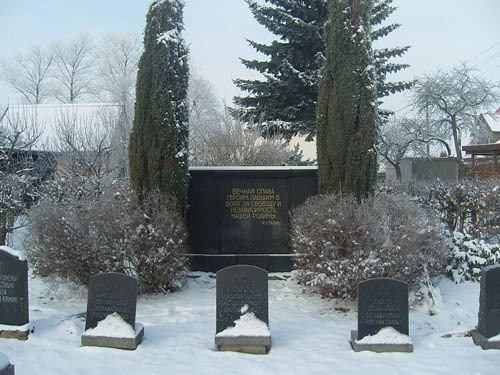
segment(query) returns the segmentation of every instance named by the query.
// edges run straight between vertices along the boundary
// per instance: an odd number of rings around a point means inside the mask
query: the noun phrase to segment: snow
[[[15,250],[10,247],[6,246],[0,246],[0,250],[4,250],[3,251],[8,253],[15,257],[16,257],[21,261],[22,261],[26,260],[26,256],[24,252],[24,251],[19,250]]]
[[[271,336],[270,332],[266,323],[257,318],[253,312],[245,312],[239,319],[234,322],[236,326],[232,327],[229,327],[222,331],[215,336],[231,337],[246,336],[260,336]]]
[[[270,274],[283,280],[269,280],[269,315],[273,345],[268,355],[257,356],[232,352],[215,352],[216,279],[207,273],[195,273],[180,292],[138,297],[137,320],[145,326],[145,338],[135,351],[81,346],[81,336],[84,332],[85,322],[82,314],[86,309],[87,298],[86,289],[64,282],[53,284],[31,274],[29,281],[30,321],[35,325],[35,330],[26,341],[2,339],[0,352],[4,353],[15,366],[17,374],[35,374],[68,375],[117,373],[121,375],[144,374],[162,374],[168,372],[179,374],[288,374],[359,374],[382,375],[404,373],[409,375],[436,374],[496,374],[500,365],[499,351],[482,349],[474,345],[467,333],[477,325],[479,298],[479,284],[469,282],[457,284],[445,279],[438,284],[443,301],[435,307],[435,315],[430,317],[426,303],[410,309],[410,334],[414,347],[414,353],[391,353],[353,352],[349,342],[351,330],[357,329],[356,304],[323,299],[319,296],[306,294],[287,274]]]
[[[386,327],[382,329],[376,334],[369,336],[365,336],[363,339],[355,341],[358,343],[361,344],[411,344],[411,340],[409,336],[402,334],[392,327]]]
[[[108,315],[105,319],[99,322],[95,328],[91,328],[84,332],[86,336],[101,336],[119,338],[135,338],[135,329],[128,323],[117,313],[113,313]]]
[[[9,331],[19,331],[23,332],[32,331],[34,327],[32,323],[28,323],[20,326],[8,325],[0,324],[0,331],[6,330]]]
[[[0,354],[0,369],[4,369],[6,367],[10,364],[9,358],[5,355],[1,353]]]

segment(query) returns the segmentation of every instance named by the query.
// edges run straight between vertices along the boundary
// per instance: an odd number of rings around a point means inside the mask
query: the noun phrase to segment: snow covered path
[[[290,280],[270,280],[269,285],[269,315],[273,346],[268,356],[214,351],[215,317],[215,280],[206,274],[199,273],[197,278],[190,278],[187,285],[179,292],[173,294],[142,297],[138,300],[137,321],[145,325],[145,339],[136,351],[80,346],[80,337],[84,329],[84,320],[77,315],[86,309],[86,290],[63,285],[56,291],[39,278],[30,278],[30,317],[36,329],[27,342],[4,339],[0,340],[0,351],[7,355],[16,368],[16,375],[33,374],[67,375],[96,374],[302,374],[472,374],[497,374],[500,368],[500,351],[484,351],[473,344],[471,337],[463,337],[463,333],[473,328],[477,323],[479,284],[471,283],[456,285],[445,279],[440,285],[443,302],[437,306],[438,315],[430,316],[424,305],[410,311],[410,333],[414,346],[414,353],[389,353],[353,352],[349,343],[350,331],[357,328],[355,304],[342,304],[303,294],[300,287]]]

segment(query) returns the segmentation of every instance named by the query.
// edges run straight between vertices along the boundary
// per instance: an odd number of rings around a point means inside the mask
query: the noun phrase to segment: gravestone
[[[492,265],[484,268],[482,271],[480,287],[480,295],[478,321],[478,325],[477,329],[471,332],[475,344],[480,346],[484,349],[500,349],[500,337],[494,337],[500,335],[500,265]]]
[[[136,279],[121,273],[103,273],[89,277],[87,312],[86,319],[85,332],[82,336],[82,346],[101,346],[118,348],[123,349],[135,349],[142,339],[144,334],[144,327],[140,324],[136,324],[137,283]],[[111,332],[102,335],[102,330],[98,330],[98,324],[111,316],[117,316],[120,321],[130,326],[133,330],[131,336],[126,336],[115,334]]]
[[[269,332],[268,305],[268,272],[255,266],[237,265],[219,270],[216,275],[217,284],[216,295],[216,332],[215,343],[218,350],[223,351],[236,351],[255,354],[264,354],[268,352],[271,346],[271,337]]]
[[[351,333],[351,340],[354,351],[369,350],[379,352],[396,351],[409,352],[414,351],[409,336],[408,286],[407,283],[388,278],[375,278],[358,283],[358,330]],[[382,336],[387,333],[391,333],[392,340]]]
[[[8,247],[2,246],[0,249],[0,324],[2,327],[0,330],[0,337],[5,338],[14,338],[24,340],[28,338],[29,333],[33,331],[33,327],[29,322],[28,283],[28,265],[24,255]]]

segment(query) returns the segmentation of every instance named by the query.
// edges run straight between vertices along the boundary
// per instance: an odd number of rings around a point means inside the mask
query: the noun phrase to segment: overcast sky
[[[387,47],[408,45],[412,47],[400,62],[408,63],[412,66],[396,78],[409,80],[416,76],[433,73],[438,69],[448,70],[462,61],[478,68],[482,76],[500,83],[500,0],[394,0],[394,4],[399,7],[389,21],[401,23],[401,28],[382,40],[376,47]],[[0,59],[27,51],[34,43],[43,46],[54,40],[68,40],[84,32],[96,39],[110,31],[119,33],[134,32],[141,35],[145,24],[145,15],[151,0],[87,0],[83,1],[65,0],[0,0]],[[241,65],[239,57],[251,58],[257,56],[247,44],[245,38],[261,42],[271,40],[272,36],[253,19],[244,0],[186,0],[184,19],[185,29],[184,37],[190,46],[191,63],[195,70],[213,83],[219,96],[229,103],[237,91],[232,84],[232,78],[256,77]],[[0,104],[17,100],[15,95],[7,89],[5,83],[0,82]],[[404,107],[407,103],[405,97],[400,95],[387,101],[386,106],[394,110]]]

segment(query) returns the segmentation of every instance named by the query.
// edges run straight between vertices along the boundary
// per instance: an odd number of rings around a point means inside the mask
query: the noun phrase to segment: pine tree
[[[256,20],[279,38],[268,45],[250,41],[252,48],[268,57],[263,61],[242,59],[242,63],[248,68],[264,74],[264,80],[252,80],[238,79],[234,81],[237,87],[247,92],[247,96],[234,97],[234,102],[239,107],[235,112],[245,120],[255,122],[266,131],[277,132],[288,138],[298,134],[313,137],[316,131],[315,110],[321,73],[325,60],[324,26],[328,18],[328,0],[264,0],[272,6],[264,6],[253,0],[246,0]],[[374,50],[377,79],[377,94],[379,99],[392,93],[403,91],[412,85],[408,82],[387,82],[387,75],[401,70],[409,65],[394,63],[390,59],[402,56],[409,47]],[[398,28],[399,24],[380,26],[396,9],[392,5],[392,0],[375,0],[369,22],[372,28],[379,27],[372,31],[372,40],[376,40],[387,35]]]
[[[180,210],[184,208],[187,179],[188,115],[187,100],[188,76],[188,51],[181,34],[183,27],[183,10],[184,2],[180,0],[156,0],[151,3],[147,16],[144,38],[144,51],[140,59],[136,87],[136,98],[134,124],[130,135],[129,152],[130,180],[132,188],[141,195],[154,190],[160,190],[175,200]]]
[[[317,144],[319,193],[331,193],[352,194],[361,200],[374,192],[377,162],[374,147],[376,136],[376,124],[377,114],[375,89],[376,81],[371,43],[369,21],[372,0],[330,0],[330,19],[326,27],[326,60],[319,91],[317,117]]]

